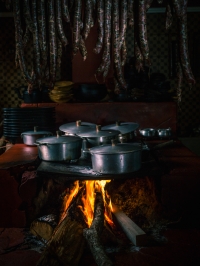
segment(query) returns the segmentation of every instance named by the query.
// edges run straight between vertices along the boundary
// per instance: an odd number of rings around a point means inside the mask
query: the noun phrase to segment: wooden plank
[[[136,224],[122,211],[114,204],[112,202],[112,212],[114,215],[114,216],[121,227],[125,234],[132,243],[137,246],[145,246],[147,243],[147,236],[145,232]]]

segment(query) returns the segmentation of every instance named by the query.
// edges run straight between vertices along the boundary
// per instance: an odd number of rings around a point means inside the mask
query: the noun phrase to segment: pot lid
[[[142,148],[141,144],[137,143],[119,143],[115,144],[114,143],[105,145],[97,146],[90,148],[91,155],[92,154],[119,154],[130,153],[136,151],[142,150]]]
[[[132,132],[138,128],[139,126],[139,124],[138,123],[130,122],[115,122],[117,123],[113,124],[102,127],[102,130],[112,129],[115,130],[119,130],[121,134],[126,134]]]
[[[87,122],[83,122],[80,120],[75,121],[77,122],[73,122],[61,125],[58,129],[66,133],[75,134],[79,135],[79,134],[83,132],[88,131],[91,129],[94,129],[96,125],[92,123]]]
[[[101,126],[100,125],[96,125],[96,129],[97,130],[93,129],[89,131],[83,132],[78,135],[81,137],[89,138],[106,137],[112,137],[112,136],[114,137],[120,134],[120,131],[116,130],[101,130]]]
[[[39,135],[42,134],[40,135],[48,134],[52,134],[50,131],[38,130],[38,128],[39,127],[35,126],[33,131],[30,131],[22,132],[21,135]]]
[[[58,136],[54,136],[42,138],[36,140],[36,143],[39,144],[61,144],[65,143],[66,144],[79,141],[82,139],[77,136],[65,136],[67,135],[62,136],[56,135]]]

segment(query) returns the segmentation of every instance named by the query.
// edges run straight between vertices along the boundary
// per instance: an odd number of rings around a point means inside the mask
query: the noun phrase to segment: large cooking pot
[[[54,135],[52,133],[48,131],[40,130],[38,132],[38,128],[39,127],[35,126],[33,131],[27,131],[22,133],[21,136],[23,139],[23,143],[30,146],[34,146],[36,145],[35,143],[37,139],[50,136]]]
[[[102,130],[108,130],[112,129],[113,130],[117,130],[121,133],[118,138],[120,142],[127,142],[133,139],[134,139],[134,132],[139,126],[139,124],[138,123],[130,122],[120,122],[118,121],[114,124],[113,124],[102,127]]]
[[[88,146],[88,147],[92,147],[102,145],[111,143],[111,140],[115,139],[116,141],[118,138],[119,133],[120,135],[120,131],[114,130],[101,130],[101,125],[96,125],[96,130],[91,130],[84,132],[78,134],[78,136],[83,138],[87,140]]]
[[[142,149],[141,145],[136,144],[132,143],[120,143],[116,144],[113,140],[111,145],[104,145],[96,147],[91,148],[90,150],[92,162],[92,166],[93,170],[104,174],[121,174],[133,172],[139,170],[141,167],[141,159]]]
[[[90,130],[94,130],[96,126],[95,124],[87,122],[82,122],[81,120],[77,120],[76,122],[67,123],[60,126],[59,129],[61,131],[65,133],[65,135],[78,135],[82,133],[86,132]]]
[[[81,156],[82,139],[80,137],[74,136],[60,136],[57,131],[57,136],[55,136],[44,138],[38,139],[37,138],[36,143],[38,147],[38,154],[40,159],[47,161],[61,161],[70,162],[70,161],[79,159]]]

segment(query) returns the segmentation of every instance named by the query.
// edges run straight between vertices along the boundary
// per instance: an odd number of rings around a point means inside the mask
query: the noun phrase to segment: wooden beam
[[[145,246],[147,243],[147,236],[145,232],[137,225],[122,211],[114,204],[112,202],[112,212],[118,223],[121,227],[125,234],[132,243],[137,246]]]

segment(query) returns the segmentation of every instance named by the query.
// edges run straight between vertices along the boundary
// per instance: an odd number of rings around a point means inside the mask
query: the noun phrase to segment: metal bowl
[[[171,137],[172,133],[172,132],[171,128],[164,128],[162,129],[157,129],[157,134],[160,138],[164,138]]]
[[[141,136],[142,135],[144,137],[155,137],[157,132],[156,129],[152,128],[143,128],[145,129],[140,129],[139,131]]]

